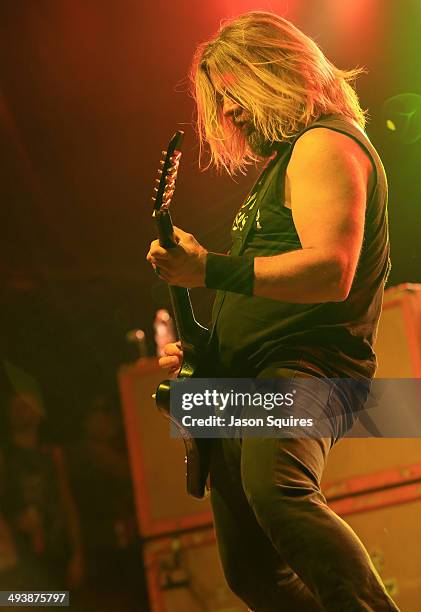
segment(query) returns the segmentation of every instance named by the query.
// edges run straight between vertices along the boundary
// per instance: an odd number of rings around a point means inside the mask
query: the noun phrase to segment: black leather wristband
[[[245,256],[234,256],[211,253],[207,253],[205,280],[205,284],[208,288],[228,291],[253,296],[254,274],[254,258]]]

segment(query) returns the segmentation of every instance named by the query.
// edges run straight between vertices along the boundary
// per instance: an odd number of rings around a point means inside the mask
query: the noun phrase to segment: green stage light
[[[395,137],[404,144],[412,144],[421,138],[421,95],[412,93],[402,93],[386,100],[382,111],[385,125],[389,131],[393,132]]]

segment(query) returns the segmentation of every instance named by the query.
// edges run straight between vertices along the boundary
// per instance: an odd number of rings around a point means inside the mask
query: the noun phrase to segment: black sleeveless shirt
[[[295,143],[305,131],[319,127],[331,129],[345,134],[357,141],[371,160],[374,173],[373,185],[367,199],[363,244],[357,269],[349,295],[345,301],[308,304],[287,303],[266,298],[219,291],[214,304],[212,342],[217,351],[224,375],[243,377],[254,376],[266,366],[274,364],[306,370],[315,370],[323,375],[333,377],[371,378],[375,374],[376,362],[373,346],[382,305],[384,285],[390,268],[387,211],[387,180],[380,158],[364,131],[343,116],[331,115],[322,117],[302,130],[291,143],[281,145],[277,155],[268,165],[236,216],[232,228],[233,252],[238,252],[238,241],[244,240],[243,232],[247,231],[247,237],[240,250],[244,256],[270,256],[302,248],[293,220],[291,210],[285,206],[285,179],[286,169]]]

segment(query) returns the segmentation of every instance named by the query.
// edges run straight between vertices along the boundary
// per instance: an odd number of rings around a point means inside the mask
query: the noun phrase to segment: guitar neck
[[[169,285],[169,289],[175,321],[179,337],[183,344],[191,345],[196,347],[205,343],[208,338],[208,330],[204,327],[195,319],[188,289],[172,285]],[[171,216],[168,209],[162,209],[158,211],[154,211],[154,216],[157,226],[160,245],[167,249],[174,248],[176,244]]]

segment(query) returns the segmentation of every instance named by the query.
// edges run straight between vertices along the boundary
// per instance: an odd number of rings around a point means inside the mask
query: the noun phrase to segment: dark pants
[[[344,398],[335,398],[335,388],[329,390],[330,411],[336,403],[336,428],[330,438],[251,438],[214,440],[211,465],[211,497],[220,556],[227,581],[231,589],[255,612],[284,611],[289,612],[326,611],[345,612],[398,610],[386,592],[364,547],[350,527],[329,508],[320,490],[320,480],[331,445],[351,424],[344,408],[342,412],[337,408],[344,405]],[[272,369],[261,372],[260,377],[294,377],[294,385],[300,384],[302,373],[282,368]],[[308,413],[320,410],[324,406],[311,404]]]

